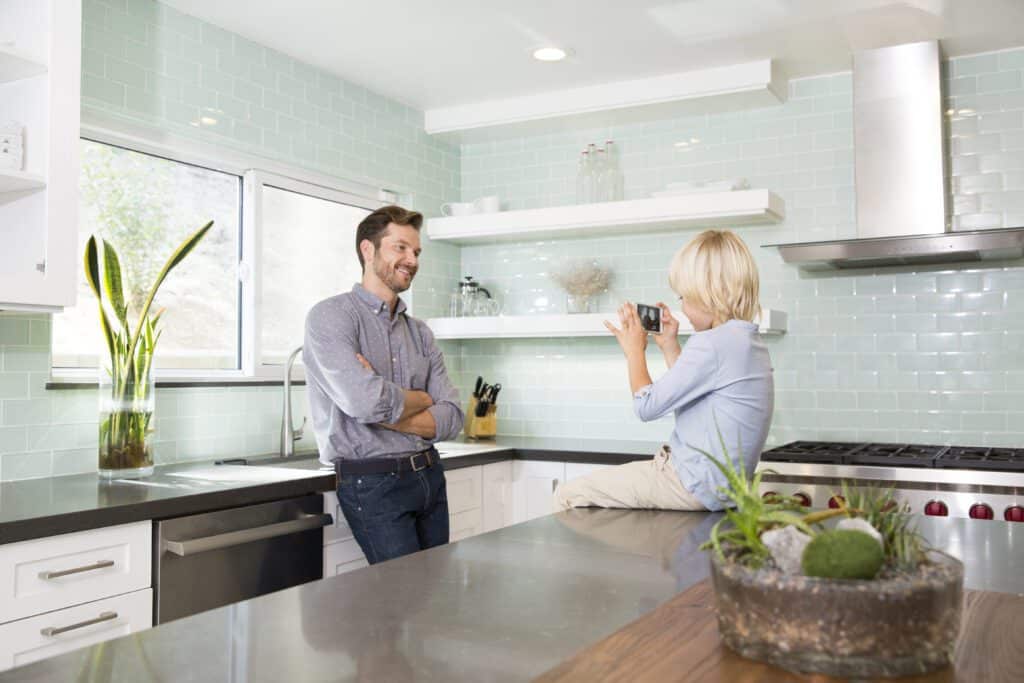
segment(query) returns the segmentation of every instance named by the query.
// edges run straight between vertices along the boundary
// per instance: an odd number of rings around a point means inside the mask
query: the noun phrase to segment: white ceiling
[[[1024,0],[683,0],[676,2],[649,0],[270,0],[162,0],[165,4],[339,75],[389,97],[423,110],[745,62],[761,58],[776,58],[789,78],[849,69],[851,50],[939,38],[948,57],[1024,45]],[[550,44],[570,47],[575,54],[563,63],[545,64],[531,59],[532,48]]]

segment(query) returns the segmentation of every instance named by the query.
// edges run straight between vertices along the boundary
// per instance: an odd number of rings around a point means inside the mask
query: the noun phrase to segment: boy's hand
[[[655,342],[660,349],[678,347],[678,342],[679,322],[672,314],[668,306],[662,302],[658,302],[657,305],[661,311],[661,323],[662,331],[653,335]]]
[[[356,357],[357,359],[362,366],[370,371],[375,373],[374,369],[367,359],[363,356],[357,352]]]
[[[618,310],[621,328],[617,328],[608,321],[604,321],[604,325],[615,337],[626,355],[637,354],[643,355],[647,344],[647,331],[643,328],[635,306],[627,301]]]

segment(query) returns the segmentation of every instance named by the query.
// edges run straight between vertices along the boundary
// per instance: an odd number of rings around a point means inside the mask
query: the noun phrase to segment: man
[[[407,315],[405,303],[397,296],[409,288],[418,269],[422,214],[389,205],[368,215],[356,229],[356,249],[363,272],[362,282],[348,292],[321,301],[307,314],[303,357],[314,429],[322,462],[336,466],[339,503],[353,534],[371,564],[449,542],[449,527],[445,477],[434,442],[456,437],[464,422],[457,391],[447,376],[444,360],[427,325]]]

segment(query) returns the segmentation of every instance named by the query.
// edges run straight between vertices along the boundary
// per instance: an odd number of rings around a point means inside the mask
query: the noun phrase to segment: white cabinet
[[[81,0],[5,0],[0,3],[0,41],[14,40],[0,51],[0,124],[13,121],[24,127],[23,169],[0,168],[0,303],[0,309],[55,311],[76,302],[78,247],[78,195],[81,32]]]
[[[565,481],[567,482],[582,476],[585,476],[595,471],[611,467],[613,465],[608,465],[589,463],[565,463]]]
[[[449,511],[449,538],[452,543],[478,534],[482,531],[483,500],[482,491],[482,467],[476,466],[450,470],[445,472]],[[324,529],[323,577],[333,576],[369,565],[344,517],[335,491],[324,492],[325,513],[332,515],[334,523]]]
[[[334,521],[332,525],[324,528],[323,578],[334,576],[369,565],[365,557],[344,517],[335,491],[324,492],[324,512],[331,515]]]
[[[323,565],[323,574],[324,578],[341,574],[369,565],[362,550],[354,538],[345,540],[324,546]]]
[[[482,466],[482,532],[487,532],[503,528],[513,524],[512,487],[513,467],[513,461],[503,461]]]
[[[565,480],[565,463],[559,462],[531,461],[515,460],[513,464],[512,493],[512,513],[513,523],[518,523],[546,515],[554,512],[552,497],[557,486]]]
[[[445,472],[449,513],[450,530],[449,537],[451,543],[482,533],[482,466],[471,466]]]
[[[465,467],[446,471],[450,532],[450,543],[518,523],[553,513],[553,493],[559,484],[608,466],[599,464],[509,460],[480,466]],[[368,565],[345,520],[334,492],[324,492],[325,512],[333,516],[334,524],[324,529],[324,578]]]
[[[152,625],[153,592],[149,588],[43,614],[0,625],[0,671],[22,665],[147,629]]]
[[[0,546],[0,621],[8,621],[151,587],[151,523],[146,521],[13,543]]]
[[[0,622],[0,653],[0,671],[148,628],[152,625],[153,594],[151,588],[152,522],[144,521],[134,523],[0,545]]]

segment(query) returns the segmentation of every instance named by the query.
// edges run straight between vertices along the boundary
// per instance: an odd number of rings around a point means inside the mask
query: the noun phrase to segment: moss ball
[[[878,542],[868,534],[862,531],[846,529],[835,529],[819,533],[807,546],[802,557],[802,569],[805,576],[841,579],[871,579],[875,577],[884,562],[883,552]]]

